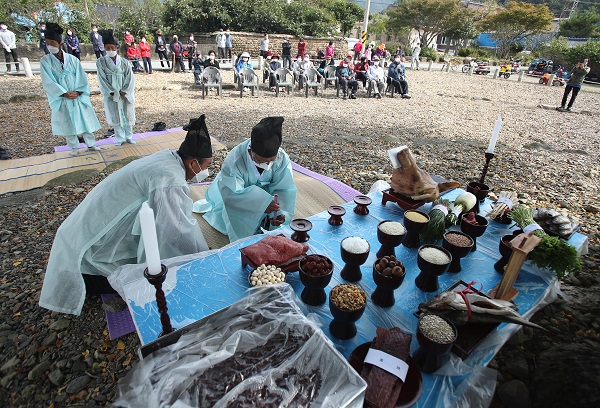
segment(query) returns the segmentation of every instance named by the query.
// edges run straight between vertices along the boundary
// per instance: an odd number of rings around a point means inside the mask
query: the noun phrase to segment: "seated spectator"
[[[396,92],[400,93],[402,98],[410,98],[410,95],[408,93],[408,84],[405,77],[405,73],[406,69],[403,63],[404,59],[398,56],[396,56],[391,64],[390,64],[388,72],[388,82],[395,88]]]
[[[381,95],[384,91],[385,85],[384,75],[384,70],[379,64],[380,60],[379,57],[375,56],[369,67],[367,72],[368,78],[371,84],[374,94],[377,99],[381,99]]]
[[[202,54],[200,50],[197,50],[194,55],[194,57],[192,63],[193,70],[195,83],[196,85],[200,85],[201,83],[201,75],[204,69],[204,59],[202,58]]]
[[[239,73],[241,69],[253,69],[253,67],[250,61],[250,54],[247,52],[242,52],[235,66],[235,69],[237,73]]]
[[[325,74],[325,70],[327,66],[333,66],[336,64],[335,63],[332,57],[328,55],[324,58],[326,59],[322,61],[317,69],[317,70],[321,76],[324,76]]]
[[[365,58],[364,56],[360,58],[360,62],[354,65],[354,71],[356,74],[356,78],[357,80],[362,82],[362,88],[366,91],[367,71],[369,67],[369,63],[366,60],[366,56]]]
[[[263,62],[263,83],[267,78],[268,80],[270,72],[269,67],[272,57],[272,53],[269,51],[268,51]]]
[[[307,52],[302,59],[299,54],[298,59],[298,71],[297,69],[298,77],[298,85],[301,90],[304,86],[304,73],[309,69],[314,68],[314,66],[311,60],[310,61],[310,56]]]
[[[128,58],[131,62],[132,64],[133,72],[143,72],[143,71],[140,65],[139,61],[141,57],[141,53],[134,41],[128,45],[127,54]]]
[[[356,99],[356,93],[358,89],[358,81],[356,81],[354,71],[350,67],[351,58],[346,57],[342,62],[342,66],[338,67],[336,74],[337,74],[339,81],[341,87],[343,92],[343,99],[347,99],[348,95],[348,88],[350,86],[352,91],[350,95],[350,99]]]
[[[216,54],[214,50],[209,50],[208,55],[208,56],[204,61],[204,68],[210,67],[214,67],[218,69],[220,69],[220,65],[216,58]]]
[[[353,72],[354,68],[354,65],[352,60],[353,56],[353,54],[352,52],[348,52],[345,58],[347,58],[351,61],[349,63],[349,67]],[[341,59],[339,66],[341,66],[345,63],[345,59],[343,59],[342,61]]]
[[[277,84],[276,71],[282,67],[279,56],[276,52],[274,55],[273,53],[271,60],[269,64],[269,85],[272,92],[274,92]]]
[[[325,58],[325,52],[318,48],[317,49],[316,51],[317,59],[322,60]]]

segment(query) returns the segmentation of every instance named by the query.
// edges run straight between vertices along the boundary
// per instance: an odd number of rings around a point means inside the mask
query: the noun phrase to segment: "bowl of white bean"
[[[282,271],[282,269],[273,265],[266,265],[262,264],[252,271],[249,276],[248,280],[251,286],[262,286],[284,282],[286,277],[286,273]]]

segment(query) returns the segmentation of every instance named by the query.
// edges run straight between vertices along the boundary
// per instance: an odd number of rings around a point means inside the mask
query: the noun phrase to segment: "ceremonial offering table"
[[[377,224],[383,220],[402,221],[404,210],[389,201],[384,207],[381,193],[371,193],[372,202],[367,215],[358,215],[353,210],[355,202],[345,204],[346,213],[343,225],[333,226],[328,223],[330,216],[326,211],[308,218],[313,226],[310,234],[309,253],[328,256],[334,263],[333,279],[325,290],[328,294],[333,287],[345,282],[339,275],[344,264],[340,254],[340,241],[349,236],[358,236],[367,240],[371,246],[369,257],[362,267],[362,280],[356,283],[368,294],[366,311],[357,323],[358,334],[350,340],[338,340],[331,335],[328,327],[332,317],[327,303],[317,307],[301,305],[302,311],[310,318],[316,319],[325,334],[346,359],[357,346],[374,339],[377,326],[397,327],[413,335],[411,354],[418,347],[416,337],[417,318],[414,314],[419,303],[429,300],[458,281],[475,282],[474,288],[487,292],[499,283],[502,276],[494,270],[494,263],[500,258],[499,243],[502,236],[513,232],[509,226],[491,221],[484,235],[477,239],[477,250],[461,259],[462,271],[458,273],[444,273],[439,279],[438,292],[425,293],[416,287],[414,281],[419,272],[417,265],[417,250],[400,246],[395,249],[396,256],[406,266],[406,276],[400,288],[395,291],[395,306],[382,309],[371,302],[370,297],[376,287],[371,273],[379,243],[377,237]],[[239,249],[261,240],[265,235],[258,235],[239,240],[221,249],[162,261],[170,269],[163,286],[173,327],[180,329],[232,304],[247,294],[249,269],[241,266]],[[496,371],[485,367],[497,351],[521,327],[513,324],[503,324],[483,340],[464,361],[452,353],[450,361],[434,374],[423,374],[424,387],[422,395],[416,406],[439,407],[455,406],[460,403],[470,406],[485,406],[491,401],[495,385]],[[143,276],[144,265],[129,265],[120,268],[110,279],[112,285],[118,289],[127,302],[143,345],[154,341],[162,330],[153,288]],[[519,313],[526,318],[555,299],[559,284],[553,272],[539,269],[526,262],[514,286],[520,293],[515,300]],[[581,253],[587,253],[587,237],[576,232],[568,242]],[[288,274],[286,279],[299,297],[303,287],[297,271]],[[457,189],[446,193],[444,197],[452,200],[464,191]],[[273,233],[289,236],[294,232],[290,229],[279,229]],[[481,215],[491,208],[487,200],[481,207]],[[426,204],[421,209],[428,212],[432,204]]]

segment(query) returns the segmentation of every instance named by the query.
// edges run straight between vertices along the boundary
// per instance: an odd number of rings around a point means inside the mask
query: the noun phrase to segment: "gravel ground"
[[[497,151],[486,180],[495,190],[513,189],[519,192],[521,201],[535,207],[561,208],[583,224],[581,231],[590,237],[590,254],[583,258],[583,270],[563,282],[563,289],[571,301],[560,300],[540,311],[533,319],[550,332],[519,331],[490,364],[499,370],[497,393],[493,406],[598,406],[599,323],[600,299],[599,251],[600,228],[599,173],[600,94],[594,87],[582,90],[575,105],[577,113],[561,113],[538,106],[559,104],[563,88],[543,86],[462,74],[420,71],[408,73],[411,99],[366,99],[361,92],[357,101],[336,99],[330,88],[323,98],[297,95],[277,98],[266,90],[257,98],[226,91],[222,99],[213,94],[203,101],[189,74],[136,75],[136,132],[148,131],[156,121],[165,121],[168,127],[178,127],[205,112],[210,134],[231,147],[249,135],[249,128],[266,115],[284,115],[284,148],[296,162],[312,170],[338,179],[366,193],[374,181],[385,178],[392,172],[384,150],[408,143],[423,170],[464,183],[478,176],[484,161],[483,153],[499,113],[504,121]],[[117,383],[137,360],[135,352],[140,343],[134,334],[109,342],[99,299],[89,298],[80,318],[52,313],[36,306],[50,247],[57,227],[92,187],[106,175],[100,174],[84,182],[0,197],[0,246],[1,262],[0,301],[3,318],[0,329],[0,406],[76,405],[81,406],[103,406],[114,398]],[[48,107],[38,79],[0,77],[0,99],[16,101],[3,104],[1,144],[16,158],[49,153],[65,140],[51,135]],[[100,95],[93,95],[92,101],[106,130]],[[555,361],[572,370],[572,375],[556,375]],[[226,152],[217,153],[216,169]],[[89,75],[92,88],[97,86],[95,75]],[[225,83],[231,83],[231,72],[225,72]]]

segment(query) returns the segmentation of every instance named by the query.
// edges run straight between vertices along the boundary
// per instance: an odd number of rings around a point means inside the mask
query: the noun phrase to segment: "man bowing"
[[[227,234],[231,242],[261,232],[261,228],[269,230],[290,222],[294,213],[297,190],[294,183],[290,158],[281,147],[283,117],[268,117],[261,120],[251,131],[251,138],[236,146],[227,156],[223,163],[220,171],[206,193],[206,201],[202,200],[195,205],[198,210],[206,203],[211,207],[204,216],[208,223],[223,234]]]
[[[96,62],[98,79],[105,111],[107,122],[114,127],[114,136],[116,140],[116,145],[119,146],[126,142],[132,144],[137,144],[133,140],[133,127],[135,123],[134,95],[135,87],[134,77],[131,64],[129,61],[118,56],[114,38],[112,30],[102,30],[99,32],[102,37],[107,56],[100,57]]]

